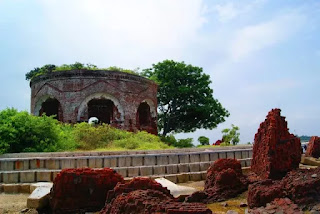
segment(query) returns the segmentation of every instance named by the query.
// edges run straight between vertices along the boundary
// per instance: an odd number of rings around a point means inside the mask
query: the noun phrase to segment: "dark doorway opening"
[[[97,117],[98,118],[100,123],[102,123],[111,124],[111,123],[113,119],[113,114],[114,104],[111,100],[105,99],[93,99],[88,102],[88,118],[95,117]]]
[[[39,114],[41,117],[45,112],[46,116],[53,116],[54,114],[54,118],[60,121],[62,121],[62,112],[60,102],[56,99],[52,98],[48,98],[44,103],[43,101]]]
[[[145,127],[147,127],[151,125],[151,119],[150,106],[145,102],[144,102],[140,104],[138,108],[138,123],[140,127],[140,128]]]

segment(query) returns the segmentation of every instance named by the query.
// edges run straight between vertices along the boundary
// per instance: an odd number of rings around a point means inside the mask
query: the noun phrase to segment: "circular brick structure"
[[[38,116],[46,113],[46,115],[54,115],[59,121],[69,123],[74,123],[86,121],[92,117],[97,117],[100,121],[111,125],[111,126],[131,131],[140,130],[144,130],[157,135],[157,127],[156,123],[157,119],[157,84],[151,80],[135,75],[123,72],[103,70],[72,70],[70,71],[64,71],[54,72],[38,76],[32,79],[30,83],[31,91],[31,113]]]

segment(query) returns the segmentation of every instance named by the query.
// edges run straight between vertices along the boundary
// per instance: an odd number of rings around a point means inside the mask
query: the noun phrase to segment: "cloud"
[[[292,35],[298,31],[302,25],[304,21],[304,16],[299,14],[293,13],[292,14],[282,15],[275,18],[270,21],[265,22],[254,25],[250,25],[243,28],[238,31],[233,39],[229,48],[229,52],[230,56],[234,61],[238,61],[250,56],[251,56],[257,52],[272,46],[285,40]]]

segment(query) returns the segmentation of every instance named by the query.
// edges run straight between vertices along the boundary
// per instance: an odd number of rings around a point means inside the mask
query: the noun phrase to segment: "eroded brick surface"
[[[157,127],[156,123],[157,119],[157,84],[150,80],[136,75],[114,71],[97,70],[93,71],[87,70],[74,70],[72,71],[63,71],[50,73],[36,77],[30,82],[31,92],[31,113],[35,115],[41,115],[45,113],[48,115],[56,115],[57,119],[63,122],[74,123],[82,121],[88,121],[89,117],[97,117],[102,122],[110,124],[111,126],[131,131],[138,130],[144,130],[157,135]]]
[[[253,157],[251,167],[252,171],[263,179],[271,178],[272,179],[279,179],[286,175],[285,174],[291,170],[298,168],[301,160],[301,146],[300,139],[289,133],[285,119],[285,118],[280,115],[281,109],[272,109],[268,114],[265,121],[261,123],[257,133],[255,135],[253,150]]]
[[[53,213],[75,213],[85,211],[97,211],[101,210],[104,206],[107,194],[108,191],[113,189],[118,182],[124,182],[123,177],[111,169],[107,168],[101,169],[97,169],[83,168],[81,169],[63,169],[57,176],[54,181],[53,186],[51,190],[50,197],[50,205],[52,209]]]
[[[311,157],[318,158],[320,157],[320,137],[314,136],[312,136],[308,144],[308,146],[305,154],[307,157]]]

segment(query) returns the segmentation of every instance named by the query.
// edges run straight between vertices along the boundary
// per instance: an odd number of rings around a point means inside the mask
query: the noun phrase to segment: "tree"
[[[227,128],[222,130],[223,136],[222,135],[223,142],[230,144],[232,142],[233,145],[237,145],[239,143],[240,139],[239,140],[240,133],[238,132],[239,128],[240,127],[234,126],[232,123],[232,128],[230,129]]]
[[[187,65],[183,62],[177,62],[170,60],[166,60],[153,65],[152,68],[147,69],[141,74],[157,82],[159,86],[158,91],[158,126],[161,131],[162,129],[162,136],[165,136],[169,133],[173,132],[177,133],[182,132],[192,132],[199,128],[211,129],[215,128],[220,123],[225,121],[225,117],[229,116],[228,110],[224,109],[218,100],[213,98],[213,91],[209,86],[211,83],[210,76],[203,73],[202,68],[189,65]]]
[[[208,138],[204,136],[200,136],[198,139],[199,143],[202,145],[209,145],[209,138]]]

